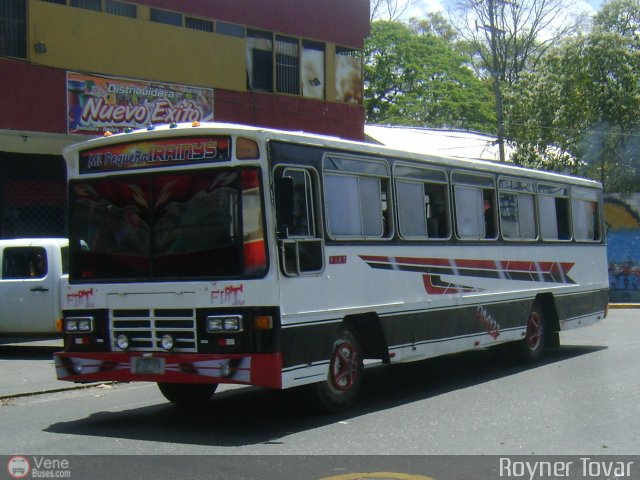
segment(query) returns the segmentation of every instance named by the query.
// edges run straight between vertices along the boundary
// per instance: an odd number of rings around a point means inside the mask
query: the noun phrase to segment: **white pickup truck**
[[[37,337],[62,336],[62,318],[61,314],[60,297],[66,286],[68,279],[68,240],[60,238],[32,238],[22,239],[0,240],[0,262],[1,266],[0,291],[0,337]]]

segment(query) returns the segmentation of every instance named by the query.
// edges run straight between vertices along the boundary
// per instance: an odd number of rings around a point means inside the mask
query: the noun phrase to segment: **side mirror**
[[[278,236],[281,238],[287,238],[287,228],[293,225],[294,221],[294,182],[292,177],[281,177],[276,180],[276,204],[277,226]]]

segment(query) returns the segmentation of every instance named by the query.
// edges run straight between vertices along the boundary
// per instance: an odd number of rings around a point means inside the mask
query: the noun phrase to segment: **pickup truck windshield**
[[[260,174],[257,168],[222,168],[216,169],[183,171],[178,173],[156,173],[121,176],[75,181],[70,186],[70,221],[71,259],[70,281],[116,280],[120,281],[181,279],[186,278],[231,278],[260,276],[267,271],[263,222],[263,210],[260,189]]]

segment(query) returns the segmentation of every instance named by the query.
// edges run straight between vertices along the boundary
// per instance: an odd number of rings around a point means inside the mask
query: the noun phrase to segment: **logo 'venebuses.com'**
[[[19,456],[15,456],[10,458],[8,462],[7,467],[8,472],[11,477],[17,479],[21,479],[26,478],[29,473],[31,469],[29,462],[25,457]]]

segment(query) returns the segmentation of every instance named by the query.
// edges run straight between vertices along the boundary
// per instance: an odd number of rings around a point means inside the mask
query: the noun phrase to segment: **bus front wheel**
[[[327,378],[317,386],[317,394],[321,410],[328,413],[335,413],[345,410],[351,406],[355,401],[362,382],[363,368],[362,348],[356,332],[350,326],[342,326],[339,331],[334,342],[329,363]]]
[[[165,398],[176,405],[191,405],[205,403],[211,399],[218,385],[216,384],[192,384],[170,383],[158,383],[158,388]]]

